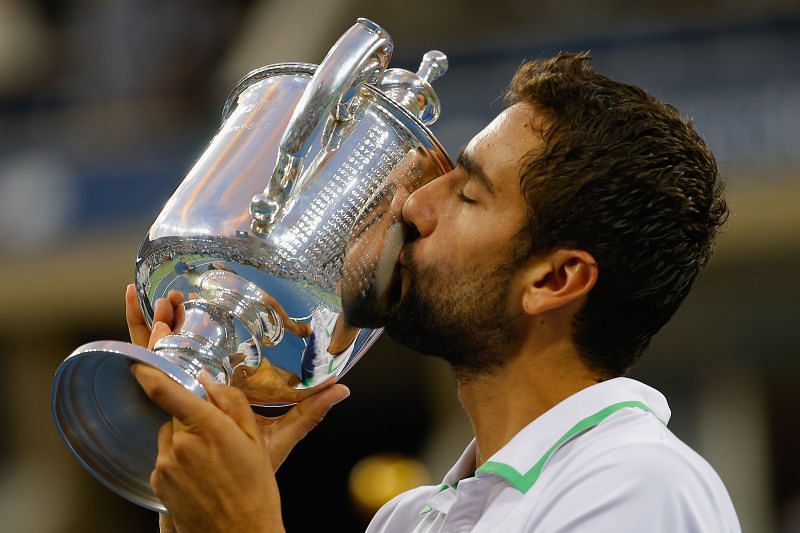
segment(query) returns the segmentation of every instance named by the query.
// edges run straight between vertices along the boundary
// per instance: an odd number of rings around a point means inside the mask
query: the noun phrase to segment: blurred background
[[[745,531],[800,532],[800,354],[794,336],[800,303],[800,10],[795,0],[673,0],[669,2],[540,0],[374,2],[370,0],[0,0],[0,358],[0,530],[12,532],[140,531],[156,528],[156,516],[117,497],[80,468],[57,436],[49,412],[49,387],[55,368],[78,344],[99,339],[127,339],[122,293],[132,278],[137,246],[156,214],[215,132],[227,93],[249,69],[288,60],[318,63],[339,35],[361,15],[382,24],[396,41],[393,65],[415,70],[422,53],[435,47],[448,53],[451,70],[435,84],[444,110],[433,130],[452,154],[502,109],[500,95],[520,62],[562,51],[592,50],[596,67],[612,77],[638,84],[692,117],[712,147],[727,180],[732,215],[712,264],[674,320],[659,335],[633,375],[666,393],[674,410],[670,427],[715,466],[730,491]],[[354,392],[295,451],[279,473],[288,531],[362,531],[376,507],[397,491],[422,482],[438,482],[472,437],[468,422],[457,403],[449,370],[440,362],[413,354],[383,339],[344,380]]]

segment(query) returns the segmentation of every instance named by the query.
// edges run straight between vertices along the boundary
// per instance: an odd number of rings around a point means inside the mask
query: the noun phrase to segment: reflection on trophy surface
[[[314,393],[321,384],[340,378],[360,359],[381,333],[382,321],[399,295],[397,260],[405,239],[399,211],[411,191],[453,168],[449,157],[427,127],[439,117],[440,103],[430,83],[447,71],[447,60],[441,52],[427,52],[417,72],[387,68],[394,46],[388,34],[373,22],[361,18],[337,42],[320,65],[288,63],[265,66],[250,73],[234,88],[224,107],[222,126],[160,212],[144,239],[136,259],[135,285],[145,322],[152,325],[156,301],[169,295],[179,305],[181,320],[150,349],[119,341],[96,341],[80,347],[60,365],[53,383],[52,410],[59,433],[84,466],[108,487],[137,504],[156,510],[164,510],[148,483],[156,455],[155,435],[167,416],[146,398],[128,371],[132,361],[159,368],[189,390],[206,398],[197,374],[206,370],[215,380],[241,388],[253,405],[279,409]]]
[[[257,343],[252,340],[240,343],[235,360],[239,363],[233,370],[231,384],[244,390],[251,402],[263,404],[290,401],[298,401],[312,392],[312,388],[324,382],[337,373],[350,358],[362,327],[379,328],[391,303],[397,301],[399,289],[397,259],[404,241],[403,228],[399,218],[402,205],[411,192],[438,175],[438,169],[424,151],[413,149],[389,173],[382,188],[378,190],[357,215],[356,221],[345,246],[336,293],[341,299],[342,311],[337,313],[322,305],[313,310],[309,322],[299,322],[290,318],[280,303],[264,291],[260,294],[280,316],[286,332],[304,340],[305,348],[300,357],[300,375],[270,363],[267,358],[259,358]],[[223,269],[212,264],[210,269]]]
[[[363,327],[380,327],[389,306],[398,299],[399,284],[397,260],[404,241],[404,228],[400,221],[400,210],[411,192],[438,176],[437,168],[425,152],[411,149],[388,176],[384,187],[363,211],[346,246],[341,282],[343,314],[351,324]]]

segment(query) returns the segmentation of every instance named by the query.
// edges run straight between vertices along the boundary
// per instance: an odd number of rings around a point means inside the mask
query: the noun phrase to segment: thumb
[[[318,425],[333,406],[347,398],[350,394],[350,389],[341,384],[335,384],[300,402],[287,413],[273,423],[262,428],[268,431],[269,445],[272,452],[273,465],[277,468],[295,445],[307,435],[312,429]]]

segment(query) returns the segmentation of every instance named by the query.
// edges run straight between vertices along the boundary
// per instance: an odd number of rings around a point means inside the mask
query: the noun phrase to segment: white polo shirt
[[[474,439],[438,486],[419,487],[396,497],[378,511],[368,528],[367,533],[490,532],[512,533],[517,532],[643,532],[654,533],[703,532],[741,532],[735,510],[723,483],[709,464],[665,427],[671,412],[663,395],[650,387],[629,378],[617,378],[594,385],[567,398],[526,426],[477,470]]]

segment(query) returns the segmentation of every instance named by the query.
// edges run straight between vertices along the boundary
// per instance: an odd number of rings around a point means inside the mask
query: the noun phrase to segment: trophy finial
[[[418,76],[429,84],[439,78],[448,71],[449,63],[447,57],[443,52],[436,50],[431,50],[424,55],[417,73]]]
[[[432,124],[438,119],[440,112],[440,103],[431,83],[442,76],[448,69],[448,61],[445,54],[437,50],[431,50],[424,55],[419,68],[416,73],[403,69],[395,68],[385,71],[379,87],[384,93],[427,126]]]

